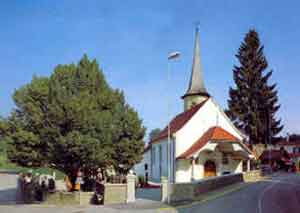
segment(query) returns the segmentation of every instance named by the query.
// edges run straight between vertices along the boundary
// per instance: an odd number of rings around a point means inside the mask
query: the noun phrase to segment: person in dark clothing
[[[95,186],[95,192],[93,200],[93,203],[98,205],[103,204],[104,198],[104,185],[103,176],[100,168],[96,171],[98,172],[96,177]]]

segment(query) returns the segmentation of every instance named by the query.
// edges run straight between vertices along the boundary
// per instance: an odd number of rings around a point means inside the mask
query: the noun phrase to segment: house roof
[[[299,147],[300,145],[300,139],[296,140],[292,140],[288,141],[286,140],[282,140],[276,143],[276,145],[283,146],[295,146]]]
[[[234,142],[239,142],[239,139],[237,138],[227,131],[220,127],[215,126],[206,131],[191,147],[178,157],[178,159],[184,159],[189,157],[196,152],[206,145],[209,141],[215,141]]]
[[[292,158],[299,158],[300,157],[300,153],[289,153],[289,156]]]
[[[181,129],[193,116],[206,102],[208,100],[206,100],[202,102],[201,103],[194,106],[190,109],[182,113],[178,114],[175,118],[171,120],[170,125],[170,135],[171,135]],[[160,140],[168,137],[168,126],[167,126],[149,143],[154,143],[159,141]]]
[[[280,150],[276,150],[272,149],[274,150],[266,150],[260,155],[259,159],[262,160],[268,160],[269,158],[269,157],[273,160],[281,160],[281,159],[283,156]],[[289,157],[291,157],[289,153],[287,153],[287,157],[291,158]]]

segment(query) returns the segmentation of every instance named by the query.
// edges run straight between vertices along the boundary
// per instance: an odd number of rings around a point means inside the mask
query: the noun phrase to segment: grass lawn
[[[56,175],[56,179],[63,179],[65,175],[63,172],[50,168],[32,168],[22,167],[10,162],[7,158],[6,152],[5,151],[0,149],[0,170],[6,170],[18,172],[27,172],[30,170],[34,171],[33,172],[33,174],[39,173],[40,174],[45,174],[52,175],[55,170]]]

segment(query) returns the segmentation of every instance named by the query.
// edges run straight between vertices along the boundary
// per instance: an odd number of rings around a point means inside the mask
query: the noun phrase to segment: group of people
[[[17,200],[21,203],[31,203],[37,201],[44,201],[47,193],[56,192],[56,186],[55,177],[47,175],[33,174],[31,169],[28,172],[19,174],[18,183],[18,187]],[[59,190],[74,191],[78,191],[95,192],[93,203],[98,204],[102,204],[104,197],[104,184],[106,181],[105,176],[101,168],[96,169],[98,170],[88,170],[78,169],[75,174],[76,175],[65,176],[64,181],[66,186],[61,189],[60,184],[58,184],[57,189]]]
[[[105,179],[103,174],[101,168],[99,168],[95,171],[91,170],[87,170],[83,171],[82,169],[78,169],[76,176],[73,177],[73,181],[67,176],[65,177],[65,181],[66,187],[68,191],[82,191],[95,192],[92,202],[92,203],[97,204],[103,204],[104,196],[104,185]]]
[[[55,181],[53,177],[52,176],[44,175],[37,174],[33,175],[32,170],[27,171],[29,172],[24,173],[22,172],[19,174],[18,181],[17,201],[21,203],[31,203],[35,201],[42,201],[46,198],[45,197],[46,192],[51,192],[55,191]]]
[[[76,175],[73,175],[70,179],[67,175],[64,180],[66,185],[67,191],[95,191],[98,185],[103,185],[105,181],[104,176],[100,167],[95,171],[89,170],[83,171],[82,169],[78,169],[78,172],[77,170]]]

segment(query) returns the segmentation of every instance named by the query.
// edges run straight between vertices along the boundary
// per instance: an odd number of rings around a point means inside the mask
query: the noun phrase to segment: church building
[[[145,175],[150,181],[159,182],[162,176],[169,177],[171,182],[189,182],[202,179],[208,177],[242,172],[250,168],[250,160],[253,156],[251,151],[244,142],[247,137],[237,129],[226,115],[222,109],[211,96],[207,90],[204,83],[202,65],[201,67],[199,29],[197,29],[195,38],[193,62],[190,79],[187,91],[181,98],[183,99],[184,111],[171,120],[169,124],[150,142],[145,150],[144,159],[135,168],[137,175]]]

